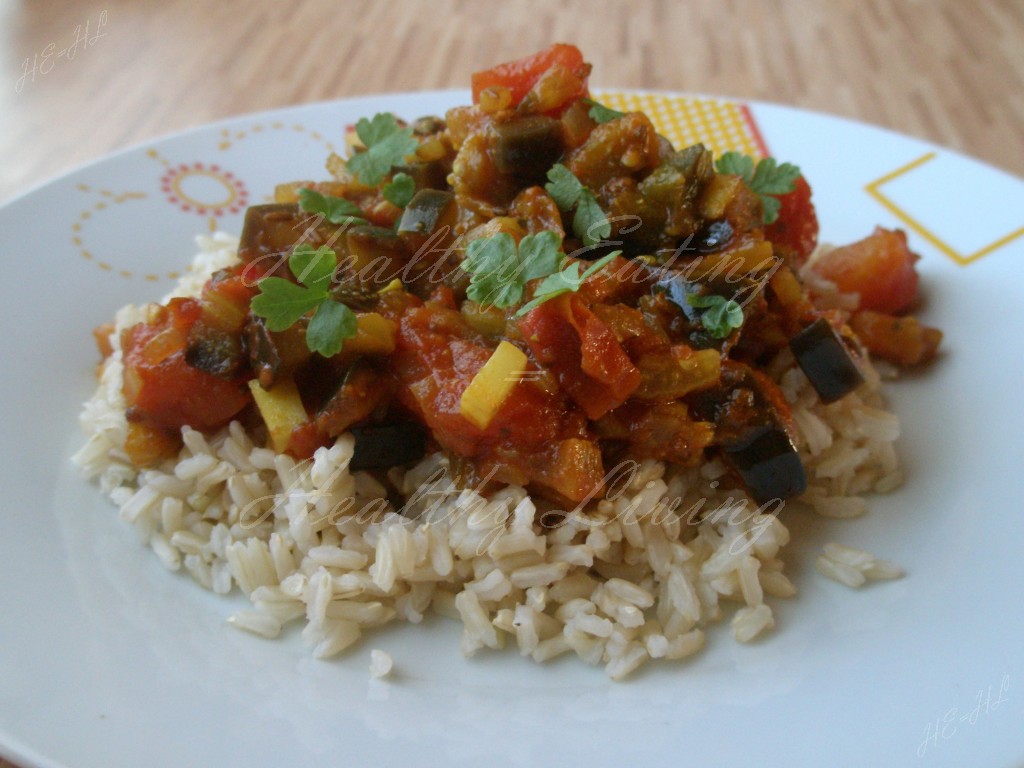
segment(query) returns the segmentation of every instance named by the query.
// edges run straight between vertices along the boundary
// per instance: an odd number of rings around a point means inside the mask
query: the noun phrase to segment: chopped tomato
[[[222,426],[250,402],[241,382],[227,381],[192,367],[185,362],[188,332],[202,314],[200,302],[194,299],[176,298],[160,309],[152,321],[138,324],[124,331],[121,342],[124,356],[123,390],[128,407],[129,420],[159,429],[178,429],[186,425],[202,430]]]
[[[943,335],[940,330],[923,325],[912,316],[899,317],[867,310],[854,313],[850,321],[850,326],[871,353],[898,365],[907,367],[927,362],[934,358]]]
[[[388,362],[400,401],[423,421],[441,446],[459,456],[474,460],[477,474],[501,482],[536,483],[575,501],[584,497],[584,490],[600,493],[603,486],[599,450],[594,443],[586,447],[585,418],[559,394],[525,380],[515,385],[485,430],[473,425],[459,410],[463,393],[494,351],[478,341],[460,313],[434,301],[410,309],[401,318],[395,352]],[[588,460],[578,465],[568,459],[587,455]]]
[[[546,73],[556,67],[561,67],[577,79],[579,83],[574,92],[567,95],[562,104],[567,104],[586,95],[587,91],[586,83],[589,72],[589,65],[585,63],[581,52],[573,45],[557,43],[544,50],[522,59],[504,63],[485,71],[474,73],[472,77],[472,94],[474,103],[479,103],[481,94],[486,88],[499,87],[507,88],[511,94],[511,107],[516,107]]]
[[[791,250],[799,266],[804,263],[815,249],[817,242],[819,227],[810,187],[804,177],[796,178],[794,190],[778,197],[781,204],[778,219],[765,229],[765,237],[774,244],[783,246]]]
[[[902,314],[909,310],[916,300],[918,281],[915,264],[919,257],[908,249],[906,234],[901,230],[887,230],[878,226],[870,236],[849,245],[831,250],[812,263],[811,267],[820,276],[836,284],[841,292],[860,294],[860,308],[895,315]]]
[[[519,320],[519,329],[539,362],[553,372],[562,388],[591,419],[597,419],[626,400],[640,385],[640,374],[611,331],[577,296],[567,294],[535,308]]]

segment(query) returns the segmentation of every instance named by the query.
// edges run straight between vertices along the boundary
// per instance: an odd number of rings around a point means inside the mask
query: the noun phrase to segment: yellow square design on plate
[[[967,265],[1024,236],[1024,201],[1019,198],[1017,182],[965,158],[950,154],[929,152],[866,185],[867,192],[915,232],[960,265]],[[994,200],[1000,201],[1000,205],[992,206]]]

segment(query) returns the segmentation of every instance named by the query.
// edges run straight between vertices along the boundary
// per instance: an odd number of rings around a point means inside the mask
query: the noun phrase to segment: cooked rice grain
[[[428,610],[463,621],[462,650],[467,656],[514,640],[521,653],[541,663],[571,650],[588,664],[602,664],[611,678],[622,679],[650,659],[683,659],[703,648],[707,627],[723,618],[722,601],[736,605],[730,624],[735,638],[746,643],[771,629],[775,619],[764,595],[783,599],[797,592],[778,557],[790,534],[778,517],[726,503],[738,494],[726,485],[727,469],[716,459],[695,470],[678,470],[645,460],[622,495],[573,514],[547,517],[551,505],[530,498],[524,489],[511,486],[488,498],[453,487],[444,456],[429,456],[411,468],[391,470],[390,479],[408,500],[400,515],[388,505],[384,486],[365,473],[349,471],[354,441],[347,434],[306,462],[275,454],[236,423],[211,435],[184,428],[181,454],[159,467],[139,472],[123,452],[126,429],[118,332],[146,318],[148,309],[128,306],[117,313],[112,353],[101,370],[97,391],[80,414],[87,441],[75,458],[85,475],[95,479],[168,569],[182,569],[204,588],[225,593],[237,585],[255,607],[230,616],[232,626],[266,637],[275,637],[288,622],[306,621],[302,636],[319,659],[339,654],[357,642],[364,630],[397,619],[418,623]],[[900,435],[898,418],[884,410],[878,374],[868,366],[868,384],[838,403],[823,407],[789,353],[783,352],[770,368],[793,408],[798,446],[811,483],[802,501],[829,517],[855,517],[866,511],[861,492],[896,488],[901,477],[892,443]],[[819,572],[852,586],[902,575],[898,567],[855,549],[829,544],[817,562]],[[233,262],[238,241],[219,234],[198,239],[201,252],[173,295],[196,295],[210,272]],[[371,675],[388,675],[391,657],[371,650]],[[539,519],[560,523],[541,529]]]

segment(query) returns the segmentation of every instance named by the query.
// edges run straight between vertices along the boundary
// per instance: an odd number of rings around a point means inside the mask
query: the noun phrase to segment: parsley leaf
[[[714,339],[723,339],[730,335],[733,329],[739,328],[744,322],[742,307],[735,300],[712,294],[707,295],[687,294],[687,302],[690,306],[705,310],[701,315],[701,323]]]
[[[306,341],[309,349],[326,357],[331,357],[341,351],[345,339],[356,336],[358,328],[357,316],[347,305],[328,298],[321,302],[310,321],[306,333]]]
[[[561,210],[571,210],[576,204],[584,188],[582,184],[574,174],[563,164],[557,162],[548,172],[547,177],[550,182],[544,186],[546,190]]]
[[[366,149],[351,156],[346,166],[355,174],[361,183],[371,186],[378,185],[395,165],[401,164],[406,156],[412,154],[418,146],[418,141],[413,137],[411,129],[401,127],[392,113],[377,113],[370,121],[363,117],[356,123],[356,132]]]
[[[337,261],[335,253],[328,247],[322,246],[315,250],[307,244],[298,244],[289,257],[289,268],[302,285],[277,277],[266,277],[259,282],[259,293],[251,300],[252,313],[265,319],[269,331],[284,331],[312,311],[316,310],[306,330],[306,342],[309,349],[326,357],[333,356],[341,350],[345,339],[355,336],[357,329],[357,318],[350,308],[331,298],[330,290]]]
[[[549,275],[538,284],[534,292],[533,299],[518,310],[515,316],[519,317],[529,312],[541,304],[569,292],[577,292],[585,281],[615,258],[620,255],[622,251],[614,251],[592,264],[581,275],[579,269],[581,264],[575,260],[562,270]]]
[[[615,110],[605,106],[589,98],[583,98],[583,103],[591,107],[588,113],[589,117],[599,124],[603,124],[624,116],[626,113]]]
[[[515,305],[522,299],[525,284],[530,280],[549,275],[557,268],[563,256],[560,252],[561,240],[555,232],[547,230],[523,237],[517,248],[514,237],[503,232],[493,236],[472,241],[468,246],[462,268],[471,274],[470,285],[466,293],[470,299],[479,303],[505,308]]]
[[[329,290],[330,283],[337,265],[337,259],[335,254],[330,248],[323,246],[315,250],[308,244],[303,243],[295,246],[289,260],[289,266],[299,282],[311,289],[320,289]]]
[[[279,277],[266,277],[259,282],[260,293],[252,299],[251,305],[252,313],[265,319],[269,331],[282,331],[294,325],[299,319],[318,306],[323,300],[323,295]]]
[[[557,269],[563,257],[559,251],[561,240],[555,232],[548,230],[544,230],[535,234],[525,236],[519,244],[519,258],[523,266],[522,279],[524,283],[533,279],[549,275]]]
[[[611,225],[592,193],[587,189],[580,197],[573,220],[573,230],[585,245],[589,246],[597,244],[608,239],[611,233]]]
[[[463,270],[471,273],[470,285],[467,290],[467,297],[481,304],[490,304],[502,308],[514,305],[522,296],[522,284],[516,279],[515,272],[518,266],[515,239],[506,232],[497,235],[472,241],[467,247],[466,256],[461,265]]]
[[[396,173],[391,181],[384,186],[382,191],[384,198],[397,207],[402,208],[406,207],[411,200],[416,190],[413,178],[409,175],[403,172]]]
[[[549,183],[545,185],[545,189],[563,212],[568,212],[575,208],[572,224],[573,233],[587,246],[592,246],[608,238],[611,233],[611,225],[592,192],[582,184],[579,180],[565,165],[558,163],[551,168],[547,175]]]
[[[756,165],[753,159],[738,152],[731,151],[725,153],[717,159],[715,166],[719,173],[738,175],[761,199],[763,210],[763,224],[771,224],[777,220],[781,204],[777,196],[792,192],[795,187],[795,181],[800,175],[800,168],[790,163],[779,164],[773,157],[762,158]]]
[[[330,195],[323,195],[310,188],[302,188],[298,192],[299,206],[305,212],[321,215],[331,223],[339,225],[347,224],[352,226],[365,225],[367,222],[361,209],[354,203],[346,199]]]

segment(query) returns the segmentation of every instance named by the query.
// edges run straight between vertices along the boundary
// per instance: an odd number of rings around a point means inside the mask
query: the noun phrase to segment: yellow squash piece
[[[308,417],[294,381],[289,377],[279,378],[270,390],[266,390],[255,380],[249,380],[249,386],[258,409],[267,427],[274,450],[281,453],[287,449],[293,430],[308,421]]]
[[[485,364],[477,373],[462,395],[460,402],[460,414],[481,430],[486,428],[521,378],[527,367],[527,357],[519,348],[506,341],[502,341]]]
[[[355,337],[345,340],[343,348],[346,353],[366,355],[389,355],[394,351],[396,342],[397,326],[394,322],[375,312],[357,314],[358,329]]]

